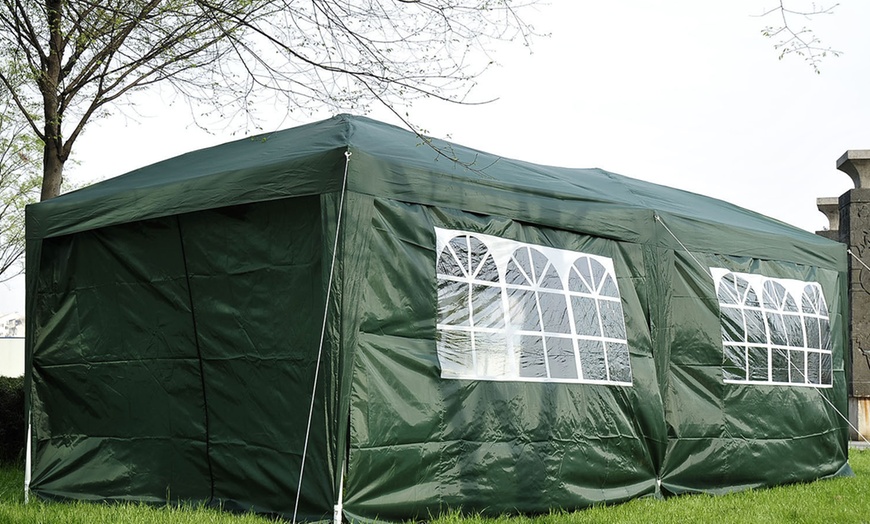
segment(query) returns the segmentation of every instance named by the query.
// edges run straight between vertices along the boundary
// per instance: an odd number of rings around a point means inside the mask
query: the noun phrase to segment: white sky
[[[753,17],[777,2],[770,0],[733,0],[726,2],[623,0],[548,0],[552,5],[540,5],[532,18],[538,30],[552,35],[535,41],[532,55],[520,45],[501,47],[496,57],[501,65],[480,79],[477,98],[500,98],[486,106],[456,106],[426,101],[416,103],[410,111],[411,120],[431,134],[480,150],[532,162],[571,167],[598,167],[621,174],[716,197],[814,232],[828,225],[815,203],[817,197],[838,196],[852,187],[850,178],[835,169],[836,160],[848,149],[870,149],[870,1],[842,0],[834,14],[807,21],[824,43],[844,53],[824,60],[819,76],[797,56],[778,61],[773,41],[760,35],[763,28],[778,21]],[[79,164],[67,172],[79,183],[107,178],[181,153],[240,138],[227,132],[208,134],[191,125],[185,111],[168,107],[155,95],[144,102],[136,121],[121,115],[93,122],[76,146],[74,155]],[[0,312],[23,311],[23,285],[18,281],[0,286]],[[265,130],[285,128],[328,117],[326,112],[300,120],[266,121]],[[377,110],[369,116],[394,123],[386,111]],[[791,0],[794,6],[811,4],[802,0]]]

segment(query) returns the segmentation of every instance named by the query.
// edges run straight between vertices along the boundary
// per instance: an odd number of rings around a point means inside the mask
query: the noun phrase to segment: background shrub
[[[20,461],[24,455],[24,448],[25,434],[23,377],[12,378],[6,377],[0,377],[0,463],[12,463]]]

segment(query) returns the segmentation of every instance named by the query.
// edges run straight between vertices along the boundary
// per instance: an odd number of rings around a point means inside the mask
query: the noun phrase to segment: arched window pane
[[[711,268],[719,301],[723,349],[723,375],[726,382],[755,383],[829,387],[831,375],[830,330],[825,302],[819,284],[790,279],[772,278],[757,274],[737,273],[718,268]],[[740,371],[745,361],[746,372]],[[756,299],[759,295],[763,298],[760,303]],[[745,329],[741,329],[741,319]]]
[[[469,255],[469,275],[475,275],[482,264],[485,258],[488,254],[488,250],[485,244],[479,239],[473,236],[468,236]]]
[[[488,254],[477,269],[476,273],[474,274],[474,278],[477,280],[497,283],[499,280],[498,269],[492,256]]]
[[[593,283],[589,257],[580,257],[573,265],[570,273],[569,282],[569,290],[572,291],[593,294],[595,289]]]
[[[437,264],[437,270],[438,274],[458,277],[462,277],[464,274],[457,259],[449,249],[445,248],[439,257]]]
[[[469,238],[467,234],[462,236],[458,236],[451,240],[449,244],[450,248],[456,259],[461,269],[461,274],[467,277],[470,273],[471,261],[469,251]]]
[[[763,289],[763,304],[765,308],[779,311],[783,310],[782,306],[785,300],[786,291],[783,285],[771,279],[764,282]]]
[[[563,286],[562,281],[555,268],[553,265],[549,265],[543,276],[540,281],[540,286],[543,288],[558,290],[562,290]]]
[[[438,258],[436,262],[437,298],[437,349],[443,377],[482,380],[506,380],[589,382],[631,385],[631,363],[621,302],[612,260],[603,257],[532,245],[483,234],[452,231],[436,228]]]

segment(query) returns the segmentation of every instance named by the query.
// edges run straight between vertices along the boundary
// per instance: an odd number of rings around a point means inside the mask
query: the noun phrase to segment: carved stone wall
[[[849,259],[850,321],[850,339],[852,372],[850,383],[850,397],[870,397],[870,271],[851,255]],[[840,215],[839,240],[847,245],[855,256],[866,263],[870,258],[870,189],[861,188],[851,190],[843,194],[839,199]]]

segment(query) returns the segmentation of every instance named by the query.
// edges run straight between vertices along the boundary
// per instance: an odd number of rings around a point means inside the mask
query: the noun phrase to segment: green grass
[[[613,506],[600,506],[577,512],[554,512],[544,516],[486,518],[477,516],[463,517],[453,514],[434,519],[431,524],[561,524],[672,523],[677,524],[701,522],[742,523],[870,523],[870,450],[854,451],[850,452],[850,463],[857,476],[796,485],[748,491],[721,496],[695,495],[671,498],[666,500],[640,499]],[[23,504],[23,473],[20,468],[0,467],[0,524],[103,524],[262,524],[275,521],[253,515],[235,515],[205,508],[189,507],[154,507],[136,504],[53,503],[41,502]]]

